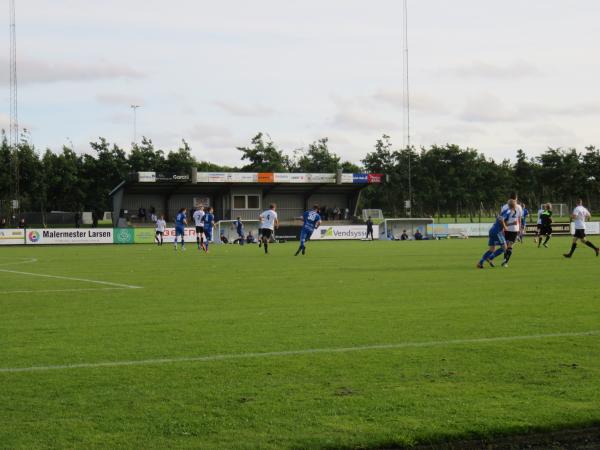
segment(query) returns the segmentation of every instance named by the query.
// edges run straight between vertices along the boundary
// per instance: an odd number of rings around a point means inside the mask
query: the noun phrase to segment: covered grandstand
[[[234,172],[201,172],[193,171],[189,174],[165,174],[154,172],[139,172],[131,175],[129,179],[123,181],[111,191],[113,224],[115,226],[147,221],[149,216],[140,217],[139,210],[164,214],[167,220],[172,220],[179,209],[186,207],[190,209],[200,206],[213,206],[217,220],[230,220],[240,217],[244,220],[256,219],[259,213],[273,203],[277,203],[280,222],[290,223],[315,203],[322,207],[337,208],[344,211],[348,208],[351,217],[356,216],[361,190],[371,183],[382,183],[384,178],[382,174],[308,173],[256,173]]]

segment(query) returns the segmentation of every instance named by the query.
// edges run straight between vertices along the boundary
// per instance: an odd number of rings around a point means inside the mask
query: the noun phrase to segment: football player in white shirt
[[[510,199],[515,201],[515,208],[511,212],[509,218],[506,222],[507,228],[505,232],[504,232],[507,243],[504,259],[502,263],[502,267],[508,267],[508,263],[512,255],[513,245],[517,240],[522,228],[522,224],[523,210],[520,204],[517,203],[517,197],[516,193],[512,193]],[[508,203],[501,208],[501,214],[511,209]]]
[[[203,218],[204,220],[205,213],[202,207],[199,207],[193,214],[193,218],[195,226],[196,233],[196,237],[197,245],[199,250],[204,249],[204,223]]]
[[[155,221],[156,228],[155,239],[157,243],[157,245],[162,246],[163,244],[163,238],[166,227],[166,222],[163,215],[160,215],[159,219]]]
[[[579,240],[594,250],[597,257],[600,255],[600,249],[591,242],[586,239],[585,228],[585,222],[591,218],[591,214],[588,209],[583,206],[582,198],[577,200],[577,205],[573,211],[571,217],[574,220],[575,232],[573,236],[573,240],[570,252],[562,256],[567,258],[571,258],[577,246],[577,241]]]
[[[273,235],[275,230],[279,225],[278,216],[276,210],[276,204],[271,204],[268,210],[265,211],[259,215],[259,219],[261,223],[260,227],[262,232],[260,237],[261,241],[264,245],[264,250],[266,255],[268,252],[268,243],[270,239]]]

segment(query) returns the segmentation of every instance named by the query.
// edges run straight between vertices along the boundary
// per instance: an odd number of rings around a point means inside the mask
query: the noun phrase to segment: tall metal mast
[[[407,0],[403,0],[403,80],[403,114],[404,118],[403,129],[403,146],[408,152],[408,188],[409,192],[408,199],[408,212],[409,218],[412,214],[412,176],[411,157],[410,108],[409,74],[408,34],[408,15]]]
[[[18,202],[19,200],[19,161],[18,152],[19,136],[18,113],[18,96],[17,73],[16,33],[16,23],[15,0],[10,0],[9,7],[10,31],[10,110],[9,137],[9,144],[11,151],[11,173],[12,177],[11,190],[11,200],[16,200],[17,204],[15,210],[19,208]]]

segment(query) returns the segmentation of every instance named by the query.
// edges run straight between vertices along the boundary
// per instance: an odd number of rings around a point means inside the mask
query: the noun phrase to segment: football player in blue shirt
[[[304,256],[306,248],[305,245],[307,240],[309,240],[314,231],[319,228],[321,222],[321,218],[319,214],[319,209],[318,205],[314,205],[312,210],[304,212],[304,213],[301,219],[304,221],[300,236],[300,245],[295,255],[296,257],[301,251]]]
[[[527,208],[525,203],[521,204],[523,210],[522,223],[522,228],[520,233],[519,240],[522,244],[526,233],[526,229],[527,219],[529,212]]]
[[[184,237],[185,231],[185,227],[187,224],[187,208],[183,208],[179,210],[176,216],[175,236],[174,245],[174,249],[177,250],[178,237],[181,236],[181,246],[182,250],[185,250],[185,242]]]
[[[515,211],[516,207],[516,202],[514,199],[510,199],[507,204],[508,208],[502,210],[489,232],[489,242],[488,240],[489,249],[483,255],[476,267],[482,269],[485,261],[487,261],[493,268],[494,265],[491,260],[505,252],[507,245],[504,233],[507,229],[507,221]],[[500,247],[496,250],[496,246]]]
[[[213,227],[215,223],[214,220],[213,207],[209,207],[205,209],[206,213],[203,219],[204,221],[204,232],[206,239],[205,248],[204,246],[204,251],[208,253],[209,245],[213,238],[212,234],[213,232]]]
[[[238,235],[238,240],[240,245],[244,244],[245,237],[244,232],[244,226],[241,217],[237,217],[237,219],[235,223],[236,231]]]

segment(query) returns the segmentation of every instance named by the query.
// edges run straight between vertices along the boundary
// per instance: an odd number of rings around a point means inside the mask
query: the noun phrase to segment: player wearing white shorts
[[[264,246],[264,250],[266,255],[268,252],[268,243],[270,239],[273,235],[275,230],[279,225],[278,216],[276,210],[276,204],[271,204],[268,210],[265,211],[259,215],[261,233],[260,239]]]
[[[591,218],[591,214],[589,210],[583,206],[582,199],[578,199],[576,208],[573,211],[571,217],[574,221],[575,231],[570,252],[562,256],[567,258],[571,258],[577,246],[577,241],[579,240],[586,245],[595,251],[597,257],[600,253],[600,249],[591,242],[587,240],[585,232],[586,230],[585,222]]]

